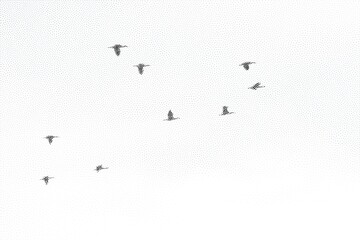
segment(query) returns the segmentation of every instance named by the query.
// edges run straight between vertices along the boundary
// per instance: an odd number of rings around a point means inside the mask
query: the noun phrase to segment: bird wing
[[[254,87],[258,87],[261,83],[259,82],[255,84]]]

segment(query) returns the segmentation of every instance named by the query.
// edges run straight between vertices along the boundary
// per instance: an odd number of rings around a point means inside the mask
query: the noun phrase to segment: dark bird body
[[[99,172],[99,171],[104,169],[108,169],[108,167],[104,168],[104,167],[101,166],[103,165],[100,165],[96,167],[95,171]]]
[[[168,114],[168,118],[163,120],[166,121],[170,121],[175,120],[180,118],[174,118],[173,114],[171,110],[169,110]]]
[[[242,66],[246,69],[244,70],[249,70],[249,65],[251,64],[255,64],[255,62],[245,62],[241,64],[238,66]]]
[[[149,65],[148,65],[140,63],[141,64],[135,65],[133,66],[136,67],[137,67],[140,74],[142,75],[144,71],[144,67],[151,66]]]
[[[107,48],[113,48],[117,56],[119,56],[121,51],[120,52],[120,48],[128,47],[125,45],[116,44],[113,46]]]
[[[47,186],[49,179],[55,178],[53,177],[46,176],[43,178],[39,180],[43,180]]]
[[[48,139],[49,144],[51,145],[53,141],[54,138],[58,138],[58,136],[55,136],[49,135],[45,137],[44,138]]]
[[[222,114],[219,115],[225,115],[232,114],[235,112],[229,112],[228,110],[228,106],[223,106],[223,110]]]
[[[250,89],[257,90],[257,88],[262,88],[266,86],[260,86],[261,83],[259,82],[255,84],[251,87],[248,88]]]

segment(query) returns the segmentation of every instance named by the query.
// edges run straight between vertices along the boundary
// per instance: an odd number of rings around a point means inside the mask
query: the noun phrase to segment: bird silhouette
[[[141,63],[137,65],[134,65],[134,67],[137,67],[140,74],[142,75],[144,71],[144,69],[143,68],[151,65],[148,65]]]
[[[223,110],[221,115],[220,113],[221,117],[223,115],[233,114],[235,112],[229,112],[228,110],[228,106],[223,106]]]
[[[93,169],[98,172],[99,172],[99,171],[104,169],[108,169],[108,167],[104,168],[104,167],[101,166],[103,165],[99,165],[95,168],[97,169]]]
[[[124,48],[128,46],[125,45],[116,44],[113,46],[107,48],[113,48],[115,52],[115,53],[118,57],[120,54],[120,48]]]
[[[179,119],[178,117],[176,118],[173,117],[173,114],[171,110],[169,110],[168,114],[168,118],[163,120],[166,121],[170,121],[174,120]]]
[[[39,180],[43,180],[47,186],[49,179],[55,178],[53,177],[46,176],[41,179]]]
[[[255,62],[245,62],[241,64],[238,66],[242,66],[246,69],[244,70],[249,70],[249,65],[251,64],[255,64]]]
[[[47,135],[49,136],[44,137],[44,138],[48,139],[49,144],[51,145],[53,141],[54,138],[58,138],[60,136]]]
[[[261,83],[259,82],[255,84],[251,87],[248,88],[250,89],[257,90],[257,88],[262,88],[266,86],[260,86]]]

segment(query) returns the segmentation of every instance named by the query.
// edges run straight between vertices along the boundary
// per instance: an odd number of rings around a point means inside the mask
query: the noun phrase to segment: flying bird
[[[251,87],[248,88],[250,89],[257,90],[257,88],[262,88],[266,86],[260,86],[261,83],[259,82],[255,84]]]
[[[43,180],[47,186],[49,179],[55,178],[53,177],[46,176],[41,179],[39,180]]]
[[[108,167],[104,168],[104,167],[101,166],[103,165],[99,165],[95,168],[97,169],[93,169],[98,172],[99,172],[99,171],[104,169],[108,169]]]
[[[241,64],[238,66],[242,66],[247,70],[249,70],[249,65],[251,64],[255,64],[255,62],[245,62]]]
[[[140,74],[142,75],[144,71],[144,69],[143,68],[151,65],[148,65],[141,63],[137,65],[134,65],[134,67],[137,67]]]
[[[54,138],[58,138],[58,136],[49,135],[45,137],[44,138],[48,139],[49,144],[51,145],[51,143],[52,143]]]
[[[169,110],[168,114],[168,118],[163,120],[166,121],[170,121],[174,120],[179,119],[178,117],[176,118],[173,117],[173,114],[171,110]]]
[[[221,115],[220,113],[220,116],[225,115],[232,114],[235,112],[229,112],[228,110],[228,106],[223,106],[223,111]]]
[[[124,48],[128,46],[125,45],[116,44],[113,46],[107,48],[113,48],[117,56],[121,55],[120,54],[120,48]]]

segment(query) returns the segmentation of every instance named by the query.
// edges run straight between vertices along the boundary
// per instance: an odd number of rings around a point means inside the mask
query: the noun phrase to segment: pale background
[[[156,240],[245,239],[307,240],[312,239],[360,239],[360,125],[360,1],[182,1],[0,1],[0,8],[0,164],[0,240],[152,239]],[[115,44],[127,44],[118,58],[110,47]],[[141,62],[150,65],[141,76],[133,66]],[[164,121],[170,108],[180,120],[169,122]],[[238,65],[245,61],[255,61],[248,72]],[[223,104],[236,114],[220,117]],[[59,135],[50,146],[43,137],[50,134]],[[247,88],[259,81],[266,87],[255,91]],[[47,186],[39,179],[47,175],[55,177]],[[99,163],[110,168],[97,173],[93,170]]]

